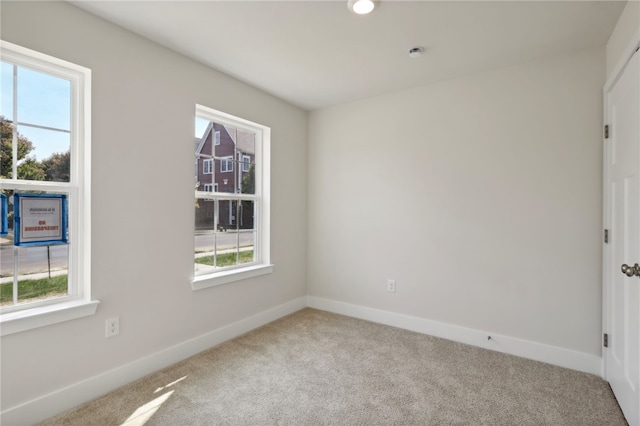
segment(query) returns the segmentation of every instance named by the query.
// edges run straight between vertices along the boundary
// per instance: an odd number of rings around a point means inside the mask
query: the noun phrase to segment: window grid
[[[221,167],[221,171],[222,173],[233,172],[233,159],[232,155],[227,157],[223,157],[220,162]]]
[[[29,319],[49,314],[48,306],[77,301],[90,302],[90,248],[88,220],[90,207],[89,203],[90,177],[90,135],[84,130],[90,127],[90,70],[4,41],[0,41],[0,55],[2,63],[12,67],[13,88],[11,117],[6,117],[4,121],[12,126],[11,140],[13,145],[10,175],[0,177],[0,186],[3,193],[28,192],[66,195],[68,202],[68,244],[56,245],[50,248],[66,247],[66,294],[45,293],[40,299],[20,301],[21,281],[31,278],[32,272],[27,273],[21,267],[18,254],[22,250],[49,250],[48,246],[26,247],[13,246],[13,299],[11,304],[4,304],[0,308],[3,335],[14,333],[12,324],[18,324],[17,320],[30,325],[20,325],[20,330],[46,325],[46,320],[32,321]],[[69,82],[69,97],[66,102],[71,111],[68,128],[45,125],[33,121],[23,122],[19,117],[18,70],[24,68],[33,74]],[[68,163],[65,180],[54,179],[47,176],[38,181],[30,176],[25,177],[19,173],[18,144],[20,129],[24,127],[69,134]],[[69,316],[84,315],[69,309]],[[12,315],[20,311],[20,318]],[[95,308],[89,308],[88,312],[95,312]]]
[[[212,174],[213,170],[213,160],[211,159],[204,159],[203,162],[203,174]]]
[[[250,156],[246,155],[243,155],[242,158],[242,171],[245,172],[249,172],[250,168],[250,164],[251,160]]]
[[[271,272],[272,266],[269,262],[269,210],[264,204],[268,197],[268,176],[262,176],[263,170],[268,170],[268,149],[270,132],[268,128],[198,105],[196,109],[196,116],[200,119],[208,119],[212,128],[214,123],[229,133],[229,137],[220,137],[220,152],[234,151],[234,155],[215,157],[221,165],[218,173],[232,172],[235,157],[239,158],[238,174],[215,179],[221,186],[214,185],[213,192],[208,191],[209,187],[202,186],[200,191],[196,190],[195,275],[192,286],[195,290]],[[256,177],[251,189],[254,193],[242,193],[241,172],[250,170],[252,157],[240,151],[236,145],[247,141],[238,141],[238,130],[249,134],[254,138],[255,152],[253,156]],[[206,154],[204,135],[202,141],[196,149],[196,158]],[[199,245],[200,241],[205,241],[213,247],[213,252],[204,251]],[[232,252],[222,248],[223,240],[233,242]],[[227,253],[234,258],[231,265],[221,262]],[[209,139],[209,145],[216,145],[217,135]],[[200,260],[210,255],[210,260]],[[212,203],[204,203],[200,201],[212,201]],[[206,264],[203,270],[198,269]],[[206,210],[207,204],[211,210]],[[247,240],[250,245],[246,247]]]

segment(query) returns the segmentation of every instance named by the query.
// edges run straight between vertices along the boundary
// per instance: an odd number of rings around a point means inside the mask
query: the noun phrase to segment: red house
[[[228,126],[210,122],[203,134],[203,136],[195,141],[195,179],[197,191],[223,193],[255,193],[255,179],[253,170],[255,163],[255,134]],[[253,203],[245,201],[239,203],[234,200],[219,199],[217,203],[213,200],[198,199],[196,214],[196,230],[205,230],[253,229]]]

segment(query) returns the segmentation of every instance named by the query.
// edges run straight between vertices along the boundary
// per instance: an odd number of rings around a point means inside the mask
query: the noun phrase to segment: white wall
[[[91,68],[93,72],[93,205],[93,297],[101,301],[95,316],[2,337],[1,407],[5,410],[70,385],[305,295],[306,263],[306,163],[307,112],[293,106],[64,3],[2,2],[1,39]],[[193,153],[194,114],[196,102],[272,127],[272,259],[276,270],[270,275],[195,292],[190,287],[193,265]],[[104,339],[104,319],[120,315],[120,336]]]
[[[615,28],[608,41],[606,48],[607,78],[613,77],[613,74],[619,72],[624,61],[625,63],[631,53],[629,49],[632,43],[638,43],[640,36],[640,0],[631,0],[628,1],[619,18]]]
[[[602,91],[605,74],[605,50],[597,49],[543,60],[311,112],[309,126],[308,293],[312,296],[446,323],[567,349],[599,357],[601,334],[601,159]],[[386,279],[397,279],[397,293],[386,292]]]

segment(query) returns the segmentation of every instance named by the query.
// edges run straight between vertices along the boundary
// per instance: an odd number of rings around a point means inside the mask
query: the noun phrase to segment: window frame
[[[205,183],[204,185],[203,183],[204,191],[205,192],[219,192],[217,191],[218,187],[218,183]],[[210,189],[207,189],[208,188]]]
[[[221,132],[218,130],[214,132],[214,146],[219,146],[221,142]]]
[[[204,160],[203,158],[203,173],[204,175],[213,174],[213,159],[209,158],[205,158]]]
[[[199,199],[212,200],[250,200],[254,202],[254,227],[256,234],[254,245],[254,262],[227,267],[205,274],[193,276],[192,287],[194,291],[229,283],[266,274],[272,273],[274,265],[270,261],[270,137],[271,132],[269,127],[204,106],[196,104],[195,112],[196,116],[219,124],[245,130],[255,134],[255,153],[254,157],[255,171],[255,194],[195,191],[195,197]],[[194,222],[193,234],[195,235],[195,224]],[[195,238],[193,250],[195,254]]]
[[[91,161],[91,70],[82,66],[4,41],[0,39],[0,61],[15,65],[71,81],[71,129],[70,146],[71,158],[69,182],[36,181],[22,180],[12,175],[12,179],[1,179],[3,188],[16,191],[25,191],[32,190],[67,193],[69,197],[68,211],[69,217],[69,243],[68,296],[12,306],[0,309],[0,337],[11,334],[95,314],[99,301],[91,299]]]
[[[224,156],[226,157],[221,157],[219,158],[220,164],[220,172],[223,173],[232,173],[234,170],[233,163],[234,157],[232,156]]]
[[[248,155],[242,154],[242,160],[241,171],[244,173],[249,172],[251,164],[251,157]]]

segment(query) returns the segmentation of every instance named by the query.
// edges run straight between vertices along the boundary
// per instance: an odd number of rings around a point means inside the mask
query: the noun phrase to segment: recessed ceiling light
[[[367,14],[371,12],[375,7],[375,2],[372,0],[348,0],[348,9],[357,14]]]
[[[408,53],[411,58],[415,58],[420,57],[425,50],[423,47],[418,47],[420,46],[412,48],[411,48]]]

